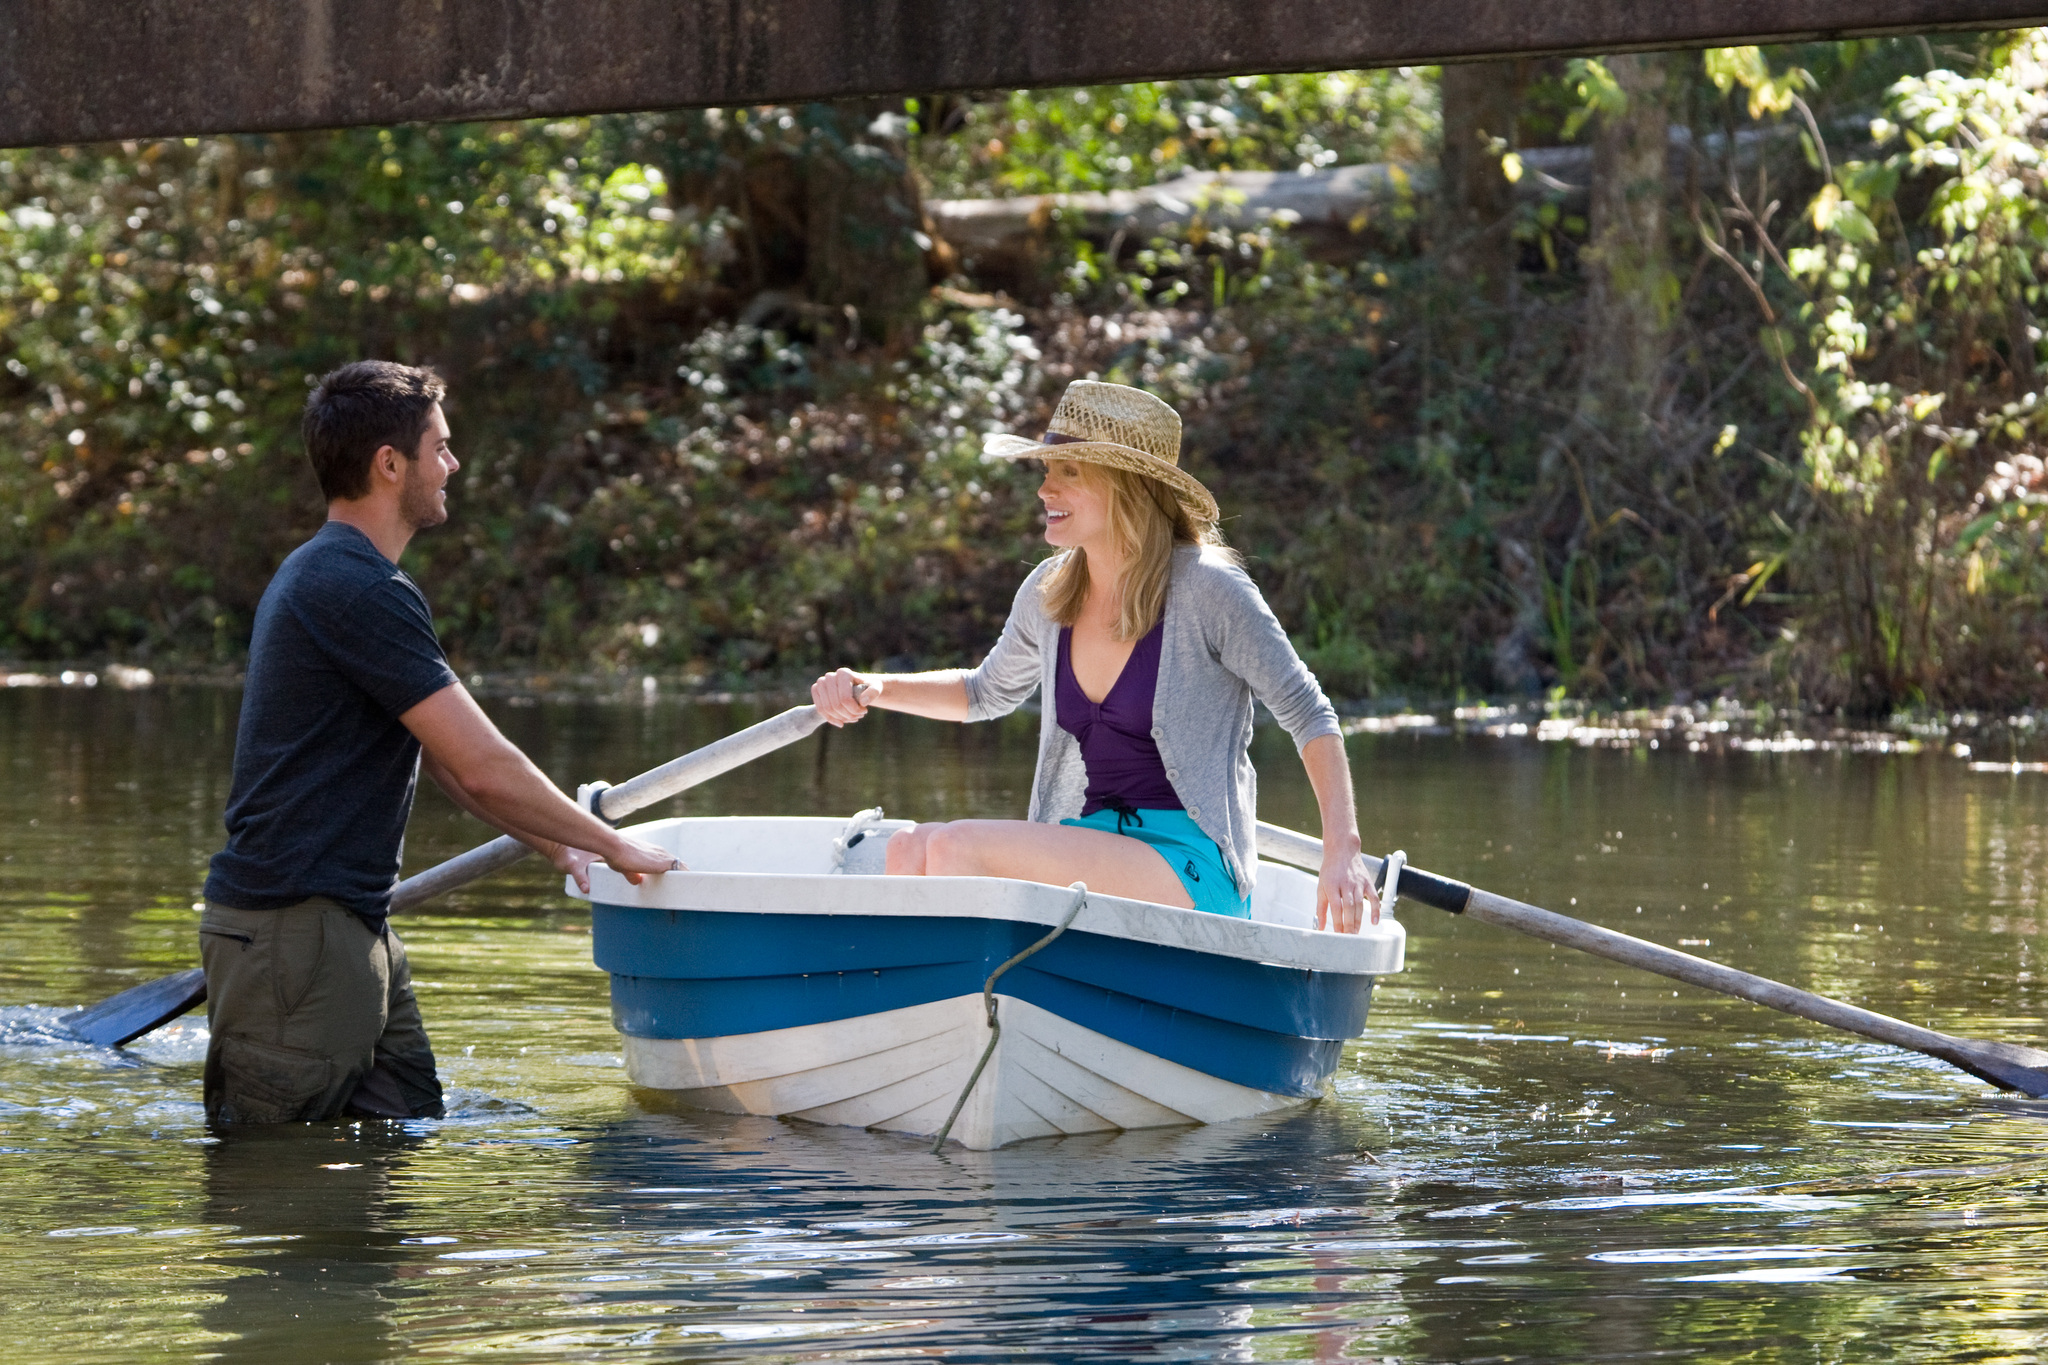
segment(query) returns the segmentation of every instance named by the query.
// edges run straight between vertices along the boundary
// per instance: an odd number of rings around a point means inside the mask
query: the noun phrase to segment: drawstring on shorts
[[[1113,811],[1117,817],[1117,833],[1123,834],[1128,823],[1142,829],[1144,825],[1143,818],[1137,809],[1122,798],[1113,796],[1104,799],[1103,808]]]

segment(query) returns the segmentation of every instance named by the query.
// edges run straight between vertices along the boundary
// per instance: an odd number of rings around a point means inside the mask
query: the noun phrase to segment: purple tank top
[[[1090,701],[1078,682],[1071,663],[1071,627],[1060,631],[1055,701],[1059,725],[1078,740],[1087,774],[1083,817],[1104,809],[1185,809],[1167,778],[1151,729],[1163,638],[1163,617],[1137,644],[1109,693],[1100,704]]]

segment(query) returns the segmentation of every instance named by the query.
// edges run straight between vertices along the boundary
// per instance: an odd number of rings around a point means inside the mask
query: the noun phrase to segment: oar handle
[[[2039,1054],[2030,1049],[1958,1038],[1800,989],[1419,870],[1411,865],[1402,869],[1400,885],[1403,897],[1528,935],[1900,1047],[1937,1057],[1996,1084],[2023,1089],[2035,1082],[2015,1078],[2014,1065],[2039,1065]],[[1260,821],[1257,827],[1259,854],[1280,862],[1313,869],[1321,867],[1321,840]]]
[[[801,705],[725,737],[619,785],[605,789],[599,799],[599,813],[613,824],[633,813],[811,735],[824,723],[815,705]]]
[[[1463,913],[1474,891],[1469,885],[1422,870],[1410,864],[1403,864],[1399,879],[1399,895],[1451,913]],[[1322,868],[1323,842],[1311,836],[1261,821],[1256,825],[1259,855],[1314,872]],[[1368,875],[1377,879],[1383,860],[1365,853]]]
[[[802,705],[725,737],[617,786],[603,789],[597,807],[604,819],[616,823],[631,814],[810,735],[824,722],[814,706]],[[533,852],[528,845],[509,835],[504,835],[404,880],[394,888],[390,909],[395,914],[506,868]]]
[[[534,850],[511,835],[501,835],[493,840],[403,880],[394,888],[389,909],[394,914],[409,910],[426,901],[490,875],[519,861]]]

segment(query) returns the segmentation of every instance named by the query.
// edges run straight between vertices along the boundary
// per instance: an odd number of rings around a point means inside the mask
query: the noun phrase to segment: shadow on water
[[[535,864],[441,902],[404,929],[453,1106],[445,1122],[209,1134],[197,1104],[204,1024],[191,1018],[121,1054],[61,1041],[50,1022],[67,1006],[193,961],[193,897],[217,838],[234,712],[232,693],[164,688],[140,694],[0,693],[0,895],[0,1255],[14,1358],[63,1364],[157,1358],[317,1361],[1273,1359],[1565,1362],[1675,1358],[1727,1362],[2031,1361],[2048,1333],[2048,1177],[2038,1157],[2048,1106],[2003,1098],[1945,1066],[1420,909],[1409,910],[1409,970],[1381,984],[1371,1023],[1319,1105],[1244,1123],[1044,1142],[938,1157],[896,1136],[681,1110],[626,1086],[583,911]],[[1937,755],[1642,753],[1508,740],[1384,735],[1352,740],[1368,838],[1451,875],[1957,1033],[2040,1043],[2048,778],[1978,774]],[[1027,796],[1035,721],[946,728],[892,717],[763,759],[654,813],[1018,814]],[[560,782],[623,777],[761,717],[763,707],[499,699],[491,709]],[[1266,818],[1313,830],[1314,805],[1285,736],[1262,732],[1255,746]],[[430,793],[408,833],[413,869],[480,841],[476,826]]]

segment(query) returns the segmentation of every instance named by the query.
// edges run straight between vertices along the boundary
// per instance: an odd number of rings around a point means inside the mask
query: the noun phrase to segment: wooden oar
[[[1397,887],[1401,897],[1695,985],[1943,1060],[1996,1086],[2035,1097],[2048,1097],[2048,1051],[2006,1043],[1960,1038],[1912,1024],[1514,900],[1409,866],[1400,870]],[[1309,836],[1262,822],[1258,824],[1258,846],[1261,856],[1312,870],[1321,868],[1322,842]]]
[[[810,735],[823,723],[814,706],[799,706],[684,755],[617,786],[603,787],[591,794],[594,810],[611,823]],[[160,1027],[205,1001],[204,971],[192,969],[131,988],[92,1006],[62,1017],[58,1022],[82,1040],[102,1046],[120,1046]],[[512,865],[533,851],[510,835],[504,835],[404,880],[394,888],[390,909],[398,913]]]

